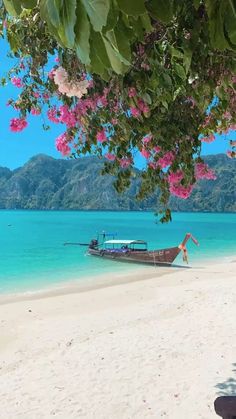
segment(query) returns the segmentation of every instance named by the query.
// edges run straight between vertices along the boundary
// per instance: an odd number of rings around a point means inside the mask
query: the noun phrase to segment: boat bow
[[[182,250],[183,254],[183,262],[184,260],[187,264],[188,262],[188,254],[186,246],[187,242],[191,239],[195,245],[199,246],[199,242],[194,237],[191,233],[187,233],[185,236],[184,240],[182,242],[178,247]]]

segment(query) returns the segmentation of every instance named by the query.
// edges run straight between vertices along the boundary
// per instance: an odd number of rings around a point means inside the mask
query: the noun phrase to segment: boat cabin
[[[123,253],[133,251],[137,252],[140,251],[147,251],[147,242],[140,240],[108,240],[104,242],[104,250],[114,252],[119,252]]]

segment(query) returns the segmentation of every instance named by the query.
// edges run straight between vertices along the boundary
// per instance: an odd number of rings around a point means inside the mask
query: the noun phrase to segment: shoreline
[[[236,331],[235,327],[236,309],[235,301],[236,295],[236,262],[235,258],[230,262],[172,270],[162,276],[150,275],[144,279],[138,278],[119,283],[111,281],[112,285],[89,289],[80,292],[73,290],[56,295],[49,295],[8,302],[0,305],[1,332],[0,359],[0,394],[4,415],[0,413],[0,418],[8,417],[49,419],[53,415],[60,418],[111,419],[129,418],[142,419],[167,418],[215,419],[213,404],[216,397],[223,394],[232,395],[233,386],[236,381],[235,371]]]
[[[236,255],[229,256],[225,256],[221,259],[205,258],[207,259],[194,260],[193,264],[184,264],[186,265],[174,264],[167,267],[157,266],[153,267],[153,266],[134,265],[132,269],[130,269],[118,272],[107,272],[96,275],[87,275],[77,279],[67,279],[63,282],[50,284],[41,288],[26,290],[0,293],[0,305],[4,304],[13,303],[17,301],[37,300],[38,299],[63,295],[80,293],[103,288],[151,279],[155,277],[157,280],[162,277],[177,272],[187,270],[202,269],[216,265],[222,265],[226,263],[232,263],[236,262]],[[121,262],[114,262],[114,271],[116,264]],[[138,273],[135,269],[135,266],[138,266]]]
[[[154,277],[160,278],[164,276],[172,273],[178,270],[191,269],[190,267],[166,267],[162,268],[158,267],[152,267],[143,267],[136,272],[135,269],[118,273],[112,272],[90,276],[86,276],[73,280],[68,279],[63,283],[50,285],[47,287],[35,290],[3,294],[0,294],[0,305],[18,301],[35,300],[43,298],[47,298],[65,295],[75,294],[85,292],[111,287],[118,285],[126,284],[135,282],[144,281]]]

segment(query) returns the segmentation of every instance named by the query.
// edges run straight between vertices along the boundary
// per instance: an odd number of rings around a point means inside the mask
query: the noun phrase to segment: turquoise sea
[[[205,259],[215,259],[218,263],[221,258],[236,256],[236,214],[182,213],[174,213],[172,222],[166,225],[157,223],[154,214],[150,212],[125,212],[67,211],[8,211],[2,210],[0,214],[0,228],[1,232],[0,249],[0,293],[4,293],[36,290],[54,285],[64,284],[68,281],[84,281],[89,276],[94,276],[107,272],[140,269],[140,265],[133,265],[99,259],[86,255],[86,247],[74,246],[64,246],[63,242],[81,242],[88,243],[90,239],[95,237],[98,231],[116,232],[119,239],[142,239],[147,241],[150,249],[174,246],[181,242],[186,232],[190,232],[200,241],[200,247],[196,247],[191,241],[188,245],[190,264],[204,264]],[[179,256],[176,262],[181,264],[183,259]]]

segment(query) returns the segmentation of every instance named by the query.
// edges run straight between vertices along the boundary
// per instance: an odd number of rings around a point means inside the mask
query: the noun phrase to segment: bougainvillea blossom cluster
[[[87,94],[88,89],[90,84],[88,80],[84,79],[79,81],[75,80],[69,80],[69,77],[67,71],[61,66],[54,70],[53,73],[53,79],[55,83],[58,87],[58,91],[63,94],[69,97],[76,97],[80,98],[86,94]]]
[[[22,88],[23,87],[23,83],[20,77],[12,77],[11,80],[12,84],[16,87],[18,88]]]
[[[71,149],[68,144],[68,142],[69,142],[66,134],[64,133],[57,137],[56,142],[56,147],[59,152],[64,156],[66,156],[70,155],[71,151]]]
[[[191,194],[193,189],[193,185],[184,186],[181,184],[171,184],[170,186],[170,190],[171,194],[178,197],[182,199],[187,199]]]
[[[6,23],[4,18],[4,27],[10,34],[20,26],[21,18],[23,23],[19,33],[19,50],[16,55],[19,64],[10,71],[8,78],[15,87],[18,95],[16,100],[11,99],[8,103],[19,115],[10,122],[10,131],[19,132],[27,127],[27,117],[40,115],[46,130],[50,129],[50,123],[61,124],[63,133],[56,138],[56,148],[64,156],[77,156],[94,154],[105,159],[104,171],[117,177],[116,186],[118,191],[124,190],[129,184],[130,177],[137,174],[133,169],[137,159],[142,158],[141,184],[139,197],[144,198],[158,186],[162,193],[161,205],[167,206],[169,194],[185,199],[189,197],[197,179],[215,180],[216,175],[200,158],[202,143],[214,143],[217,134],[225,135],[236,129],[236,80],[231,51],[220,51],[212,47],[206,38],[202,39],[206,23],[204,16],[197,18],[196,2],[181,2],[184,12],[179,23],[177,15],[173,28],[151,18],[152,31],[143,31],[141,39],[134,42],[128,53],[129,57],[121,60],[126,68],[117,67],[117,71],[106,70],[107,60],[116,65],[123,53],[127,53],[127,48],[117,49],[120,45],[116,46],[115,56],[103,55],[106,64],[96,58],[92,39],[89,45],[88,66],[82,64],[74,50],[61,46],[57,39],[48,34],[48,28],[38,15],[30,12],[21,15],[17,26],[11,16]],[[125,23],[129,24],[128,33],[136,20],[128,16],[120,22],[121,11],[116,16],[126,35]],[[231,158],[235,157],[236,142],[231,141],[227,155]],[[200,29],[197,37],[192,37],[192,30],[197,20]],[[52,69],[48,71],[49,62],[54,55],[54,65]],[[39,19],[40,31],[35,23],[34,18]],[[102,32],[94,33],[94,37],[101,37]],[[98,64],[95,71],[91,74],[94,64]],[[24,39],[31,39],[30,43],[23,43]]]
[[[215,180],[216,178],[216,176],[213,170],[209,168],[209,167],[207,164],[203,163],[196,163],[195,166],[195,175],[196,179],[202,179]]]
[[[10,130],[13,132],[19,132],[25,129],[28,125],[27,121],[23,118],[12,118],[10,124]]]

